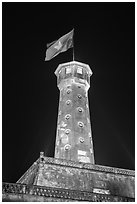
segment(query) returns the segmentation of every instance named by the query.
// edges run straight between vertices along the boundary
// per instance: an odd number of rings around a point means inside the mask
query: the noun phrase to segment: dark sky
[[[3,62],[2,74],[3,80],[2,105],[3,115],[2,130],[3,134],[2,141],[2,153],[3,181],[8,182],[16,182],[34,162],[38,159],[40,151],[45,151],[45,156],[54,157],[54,148],[56,133],[56,128],[58,109],[59,91],[56,84],[56,78],[54,71],[60,63],[72,61],[72,49],[60,54],[48,62],[44,62],[46,48],[46,44],[55,40],[75,28],[74,40],[75,44],[75,60],[88,64],[91,68],[93,72],[91,79],[91,86],[89,90],[89,102],[91,118],[95,158],[96,164],[116,167],[130,169],[134,169],[135,131],[135,100],[134,96],[135,90],[135,45],[135,29],[134,31],[135,22],[134,3],[71,3],[43,3],[3,3],[2,16],[2,35],[3,47],[2,54]]]

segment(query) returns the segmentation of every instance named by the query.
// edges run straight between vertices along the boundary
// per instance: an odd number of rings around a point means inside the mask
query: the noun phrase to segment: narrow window
[[[72,73],[71,72],[71,67],[67,67],[66,70],[66,74]]]
[[[63,137],[61,139],[62,143],[64,144],[68,143],[68,136],[67,135],[63,135]]]
[[[80,67],[77,68],[77,73],[82,74],[82,68]]]
[[[93,152],[92,148],[91,147],[90,149],[91,155]]]

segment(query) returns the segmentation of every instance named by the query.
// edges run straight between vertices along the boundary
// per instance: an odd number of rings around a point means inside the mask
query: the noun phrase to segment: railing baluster
[[[58,188],[54,189],[50,187],[38,186],[22,184],[4,183],[2,185],[2,190],[3,194],[13,193],[16,194],[27,194],[40,196],[57,198],[66,199],[76,200],[87,201],[96,201],[94,202],[103,201],[101,200],[106,201],[112,202],[117,200],[118,201],[133,201],[134,203],[134,199],[132,198],[128,198],[124,197],[116,196],[111,195],[94,193],[90,192],[82,191],[71,190]]]

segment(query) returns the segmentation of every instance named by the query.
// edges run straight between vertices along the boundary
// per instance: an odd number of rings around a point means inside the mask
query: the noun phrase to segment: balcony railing
[[[3,194],[26,194],[31,195],[57,198],[73,200],[78,201],[83,201],[102,202],[115,202],[113,201],[120,202],[132,202],[136,201],[132,198],[129,198],[117,196],[113,196],[111,195],[94,193],[83,191],[70,190],[68,189],[55,188],[40,186],[28,185],[16,183],[3,183],[2,186],[2,190]]]

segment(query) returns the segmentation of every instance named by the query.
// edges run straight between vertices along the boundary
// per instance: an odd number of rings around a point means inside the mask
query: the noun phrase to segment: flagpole
[[[74,46],[73,48],[73,62],[74,60]]]
[[[73,62],[74,60],[74,27],[73,29]]]

